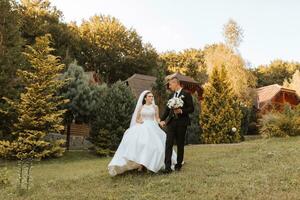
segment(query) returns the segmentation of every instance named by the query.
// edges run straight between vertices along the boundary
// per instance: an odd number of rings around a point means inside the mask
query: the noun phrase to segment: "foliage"
[[[120,79],[124,80],[134,73],[139,73],[146,74],[151,72],[154,67],[155,69],[157,58],[157,54],[154,48],[149,44],[143,44],[141,38],[135,30],[126,28],[120,21],[113,17],[101,15],[95,15],[87,21],[85,19],[78,28],[79,33],[83,40],[88,42],[83,47],[82,52],[82,59],[78,59],[78,62],[85,65],[86,69],[95,71],[99,73],[105,82],[111,84]]]
[[[161,54],[160,59],[163,63],[164,67],[166,68],[169,73],[173,73],[178,72],[185,75],[193,77],[194,79],[198,81],[202,84],[206,82],[207,78],[207,75],[206,66],[204,62],[204,52],[199,49],[186,49],[182,51],[177,53],[175,52],[168,52]]]
[[[246,103],[240,102],[240,109],[242,114],[241,123],[241,137],[243,138],[248,132],[248,130],[250,123],[251,114],[252,110],[251,105],[247,105]]]
[[[226,143],[239,142],[241,139],[241,120],[242,116],[239,104],[233,92],[229,82],[227,78],[226,72],[223,66],[220,71],[216,68],[214,69],[207,85],[205,86],[204,91],[200,121],[201,127],[203,131],[202,138],[201,138],[203,143]]]
[[[205,62],[207,67],[208,75],[212,74],[213,70],[218,67],[219,71],[222,65],[225,68],[228,74],[228,80],[232,87],[234,93],[241,101],[248,102],[252,102],[254,97],[253,96],[253,92],[252,88],[255,88],[256,80],[252,73],[246,68],[245,63],[242,57],[224,44],[215,44],[211,45],[205,47],[204,51],[205,55]]]
[[[20,12],[23,18],[23,23],[21,28],[22,34],[23,37],[27,39],[28,44],[32,44],[35,42],[35,38],[45,34],[46,33],[50,33],[49,31],[52,25],[52,27],[57,26],[62,15],[61,11],[57,10],[55,7],[51,6],[51,4],[49,0],[21,0],[20,5]]]
[[[237,24],[237,22],[232,19],[231,19],[224,25],[223,29],[223,33],[225,40],[226,44],[232,48],[233,49],[237,49],[242,41],[243,39],[243,31],[241,27]]]
[[[288,81],[286,78],[283,84],[285,87],[295,90],[299,98],[300,96],[300,70],[295,70],[297,71],[293,74],[292,79],[291,77]]]
[[[291,62],[280,60],[274,60],[268,65],[262,65],[257,67],[253,72],[256,75],[258,87],[267,86],[267,85],[276,84],[282,85],[283,84],[285,79],[289,80],[292,76],[296,71],[296,70],[300,70],[300,63],[296,62]]]
[[[64,81],[59,80],[59,74],[64,67],[56,56],[51,55],[50,40],[50,36],[47,35],[36,39],[36,43],[32,46],[28,46],[25,55],[30,63],[32,68],[29,70],[19,70],[18,74],[25,86],[25,91],[21,93],[20,100],[15,101],[5,98],[10,105],[15,109],[18,115],[18,120],[14,125],[14,140],[10,142],[5,141],[0,143],[1,149],[8,145],[5,157],[14,158],[21,160],[34,159],[39,159],[51,156],[60,156],[64,150],[61,146],[64,141],[57,141],[54,143],[47,142],[43,139],[48,132],[59,132],[64,129],[62,123],[64,111],[57,108],[67,102],[59,96],[56,95],[57,90],[63,86]]]
[[[98,99],[101,94],[101,87],[97,84],[91,84],[90,76],[86,74],[81,66],[80,66],[75,62],[70,64],[67,70],[64,74],[62,78],[64,80],[68,83],[64,85],[60,92],[61,96],[65,98],[71,100],[63,107],[68,110],[65,114],[65,122],[70,124],[74,118],[78,122],[89,123],[97,107],[97,103]]]
[[[15,1],[11,0],[2,0],[0,3],[0,89],[0,110],[7,110],[11,109],[11,112],[8,113],[0,112],[0,119],[1,123],[0,128],[0,139],[11,139],[11,129],[12,125],[16,119],[12,109],[3,99],[1,98],[5,96],[10,98],[14,98],[18,97],[19,93],[18,86],[18,79],[16,79],[16,71],[24,66],[25,61],[21,53],[22,51],[23,40],[20,33],[19,29],[21,25],[21,17],[17,10],[18,6]]]
[[[155,98],[155,102],[159,109],[160,115],[161,116],[164,111],[164,110],[166,106],[165,102],[166,103],[167,102],[168,94],[166,86],[165,75],[164,71],[161,69],[159,70],[158,70],[156,78],[157,78],[152,88],[152,90],[154,94]]]
[[[0,88],[1,86],[0,95],[1,97],[8,94],[12,95],[17,93],[13,92],[16,82],[15,76],[16,70],[21,68],[25,58],[21,54],[22,50],[23,40],[19,31],[19,28],[21,24],[20,16],[16,9],[17,5],[13,1],[9,0],[2,0],[0,3],[0,58],[1,56],[0,63]]]
[[[63,22],[62,21],[62,12],[58,10],[55,6],[52,6],[49,0],[21,0],[19,10],[21,14],[22,18],[22,25],[20,29],[22,36],[26,41],[27,45],[32,45],[34,42],[36,37],[39,37],[49,33],[52,35],[53,41],[52,46],[54,49],[53,54],[62,58],[62,62],[68,65],[71,61],[80,56],[79,52],[80,52],[81,43],[79,35],[72,27],[72,24],[69,25]]]
[[[129,87],[119,81],[107,88],[102,94],[97,104],[99,106],[95,112],[95,117],[91,123],[92,128],[90,136],[90,140],[96,147],[96,153],[99,153],[99,155],[108,154],[116,150],[122,138],[125,131],[129,126],[132,114],[134,110],[135,104],[135,99]]]
[[[292,109],[290,105],[285,105],[283,112],[275,111],[265,114],[262,118],[260,122],[261,127],[260,132],[263,137],[276,137],[295,136],[300,135],[300,106],[299,106],[294,109]]]
[[[200,103],[197,96],[198,96],[197,93],[192,96],[193,97],[194,111],[190,116],[191,120],[191,124],[192,125],[188,126],[186,136],[186,143],[189,144],[199,144],[202,131],[200,125]]]
[[[99,132],[94,132],[93,130],[93,137],[92,141],[95,146],[93,148],[95,152],[97,155],[102,157],[105,156],[111,156],[114,154],[114,150],[112,148],[114,140],[116,140],[116,138],[106,129],[99,128],[101,129],[97,130]]]
[[[0,167],[0,188],[9,184],[8,174],[7,169],[7,167]]]

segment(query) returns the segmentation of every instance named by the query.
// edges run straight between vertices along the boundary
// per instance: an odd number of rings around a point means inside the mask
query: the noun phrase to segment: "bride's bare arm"
[[[157,105],[155,107],[155,117],[157,122],[160,123],[161,119],[160,121],[159,113],[159,109]]]
[[[141,111],[142,107],[140,107],[137,114],[136,122],[139,123],[143,123],[143,121],[141,117]]]

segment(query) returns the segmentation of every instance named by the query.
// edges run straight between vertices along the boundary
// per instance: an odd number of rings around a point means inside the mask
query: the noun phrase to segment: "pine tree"
[[[225,70],[223,66],[220,72],[216,67],[213,71],[209,80],[208,84],[205,86],[202,107],[202,113],[200,119],[201,126],[203,131],[202,138],[202,142],[207,143],[226,143],[239,142],[241,138],[240,134],[241,130],[241,119],[242,115],[239,108],[239,104],[234,95],[232,88],[228,82]]]
[[[295,70],[297,71],[293,74],[292,79],[291,77],[288,81],[286,78],[283,84],[284,86],[289,88],[295,90],[298,96],[300,97],[300,70]]]
[[[199,120],[200,114],[200,106],[197,93],[192,96],[193,97],[194,111],[190,116],[191,120],[191,125],[187,127],[186,142],[188,144],[199,144],[201,139],[200,136],[202,132],[200,125],[200,118]]]
[[[153,91],[155,98],[155,102],[157,106],[158,104],[160,114],[162,114],[163,111],[164,113],[165,105],[166,107],[165,103],[168,97],[168,95],[165,83],[165,74],[163,70],[159,69],[157,72],[157,78],[154,84],[153,85]]]
[[[69,65],[68,70],[64,74],[62,78],[68,82],[62,89],[60,93],[65,99],[69,99],[71,101],[64,106],[67,110],[64,116],[64,123],[67,124],[67,147],[69,147],[70,135],[70,125],[73,120],[77,122],[84,123],[89,123],[95,113],[97,106],[97,102],[101,99],[102,91],[105,87],[105,85],[101,86],[97,84],[90,84],[90,79],[88,75],[84,71],[82,67],[75,62]]]
[[[130,124],[131,117],[135,107],[135,99],[129,87],[119,81],[109,87],[104,92],[103,90],[102,96],[97,103],[98,107],[95,113],[95,119],[93,119],[91,123],[92,127],[90,140],[96,147],[96,153],[100,155],[107,155],[111,153],[116,150],[122,138],[124,133]]]
[[[18,116],[18,120],[14,125],[14,131],[13,133],[16,139],[10,143],[10,151],[8,156],[22,160],[35,159],[39,159],[51,156],[61,156],[65,148],[60,147],[63,141],[56,141],[52,143],[45,141],[44,138],[48,132],[60,132],[65,128],[62,124],[64,110],[58,109],[67,101],[56,95],[58,89],[62,87],[65,82],[59,79],[60,73],[64,67],[56,56],[50,55],[53,50],[49,47],[51,35],[47,35],[36,39],[36,43],[32,46],[28,46],[26,51],[24,54],[31,65],[31,69],[27,70],[19,70],[18,73],[19,78],[24,82],[25,88],[24,92],[21,93],[20,100],[15,101],[5,98],[9,103],[17,112]]]

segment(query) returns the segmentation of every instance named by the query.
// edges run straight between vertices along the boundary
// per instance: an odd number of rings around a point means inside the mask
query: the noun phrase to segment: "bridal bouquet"
[[[167,105],[173,112],[173,113],[176,119],[178,117],[177,114],[175,114],[173,110],[179,108],[183,107],[184,101],[181,99],[185,96],[181,95],[180,97],[174,97],[168,100]]]

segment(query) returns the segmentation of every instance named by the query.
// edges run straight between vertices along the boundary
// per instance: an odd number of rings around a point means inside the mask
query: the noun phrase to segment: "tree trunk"
[[[67,150],[69,150],[70,144],[70,133],[71,135],[70,131],[71,125],[69,122],[67,125],[67,131],[66,146]]]

